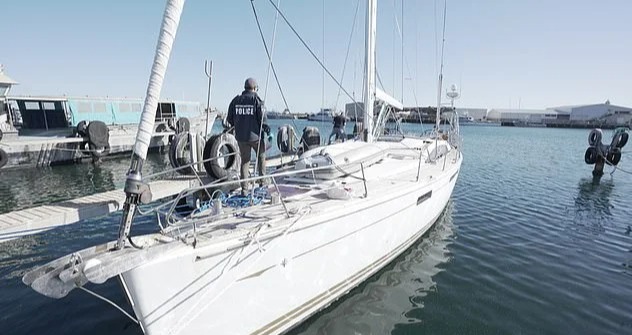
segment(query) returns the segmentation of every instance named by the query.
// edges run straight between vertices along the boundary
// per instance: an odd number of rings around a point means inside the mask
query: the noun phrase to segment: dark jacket
[[[346,122],[346,118],[344,116],[340,115],[336,115],[333,119],[334,128],[344,128]]]
[[[262,110],[263,102],[255,91],[243,91],[241,95],[236,96],[230,103],[226,120],[228,124],[235,127],[235,137],[238,142],[247,142],[258,141],[261,126],[266,123],[266,121]]]

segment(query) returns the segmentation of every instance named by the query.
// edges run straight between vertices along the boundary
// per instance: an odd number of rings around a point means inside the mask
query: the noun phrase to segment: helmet
[[[247,78],[244,84],[244,89],[248,90],[249,89],[256,89],[258,85],[257,84],[256,80],[253,78]]]

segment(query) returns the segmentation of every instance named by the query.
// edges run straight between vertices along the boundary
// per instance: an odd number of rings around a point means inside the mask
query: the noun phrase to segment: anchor
[[[605,165],[617,166],[621,159],[621,150],[627,143],[629,136],[625,128],[619,128],[615,129],[611,143],[608,145],[602,143],[603,133],[601,129],[595,128],[590,133],[588,137],[589,146],[585,153],[585,162],[590,165],[595,164],[592,173],[594,177],[599,177],[603,175],[603,170]]]

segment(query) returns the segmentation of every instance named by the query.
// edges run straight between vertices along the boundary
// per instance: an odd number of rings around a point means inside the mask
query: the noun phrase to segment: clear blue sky
[[[632,26],[630,20],[632,1],[626,0],[475,0],[449,0],[445,54],[445,88],[452,82],[463,87],[459,106],[491,108],[539,108],[570,104],[597,103],[610,99],[613,104],[632,106]],[[14,0],[2,3],[0,60],[9,76],[20,82],[12,94],[135,97],[142,97],[145,92],[165,1]],[[267,60],[248,0],[187,0],[162,92],[164,98],[206,101],[206,78],[203,71],[204,59],[214,60],[213,105],[225,111],[231,98],[240,92],[245,78],[253,75],[260,83],[260,94],[264,95]],[[438,59],[435,35],[440,33],[443,0],[406,0],[404,4],[404,54],[409,65],[404,70],[404,104],[415,105],[414,88],[419,106],[435,105]],[[322,106],[321,69],[280,19],[274,59],[290,108],[297,112],[315,112]],[[398,98],[402,97],[401,42],[394,28],[395,12],[401,23],[402,0],[378,0],[378,68],[385,90]],[[340,78],[357,0],[325,0],[325,64]],[[281,0],[281,9],[318,55],[322,55],[323,23],[323,0]],[[360,0],[360,7],[343,86],[360,97],[366,1]],[[255,0],[266,38],[271,41],[274,13],[268,0]],[[266,104],[269,108],[283,110],[283,104],[278,90],[271,79]],[[324,98],[326,107],[335,105],[338,89],[327,77]],[[350,100],[341,95],[338,108]]]

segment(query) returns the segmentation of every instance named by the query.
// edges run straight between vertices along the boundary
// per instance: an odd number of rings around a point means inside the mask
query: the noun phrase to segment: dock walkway
[[[23,236],[37,233],[57,227],[78,222],[82,220],[103,216],[122,209],[126,196],[122,189],[117,189],[109,192],[99,193],[75,199],[7,213],[0,215],[0,243]],[[195,177],[178,177],[172,179],[156,181],[149,184],[151,189],[154,201],[177,194],[182,190],[191,186],[199,185]]]

